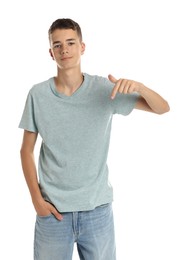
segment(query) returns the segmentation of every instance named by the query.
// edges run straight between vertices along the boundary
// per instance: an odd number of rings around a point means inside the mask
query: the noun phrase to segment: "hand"
[[[34,204],[34,206],[38,215],[41,216],[46,216],[52,214],[60,221],[64,218],[62,216],[53,205],[48,202],[44,200],[42,200],[39,202]]]
[[[134,92],[139,92],[139,88],[143,85],[140,83],[132,80],[124,79],[120,79],[118,80],[111,75],[108,75],[109,80],[116,85],[114,87],[111,94],[111,98],[114,99],[117,93],[118,92],[122,94],[126,94]]]

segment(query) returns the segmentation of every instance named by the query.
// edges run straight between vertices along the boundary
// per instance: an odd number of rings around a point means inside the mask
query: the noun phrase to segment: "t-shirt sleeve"
[[[118,92],[113,100],[110,99],[111,109],[113,114],[120,114],[125,116],[130,114],[134,108],[138,99],[140,95],[136,92],[134,92],[130,94],[122,94]],[[111,82],[106,78],[104,78],[104,82],[106,87],[107,94],[110,98],[110,96],[114,87],[114,84]]]
[[[115,97],[112,101],[113,113],[116,114],[120,114],[125,116],[131,113],[134,108],[139,97],[139,95],[138,93],[124,94],[117,93]]]
[[[35,117],[34,104],[32,96],[30,92],[29,93],[27,97],[23,113],[21,119],[21,120],[19,124],[19,128],[25,129],[25,130],[33,132],[38,132],[38,130],[36,124]]]

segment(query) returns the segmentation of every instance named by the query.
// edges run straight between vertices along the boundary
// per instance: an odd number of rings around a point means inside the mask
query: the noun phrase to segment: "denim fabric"
[[[116,256],[113,215],[111,203],[109,203],[98,207],[90,211],[86,211],[63,213],[63,220],[59,221],[52,215],[44,217],[37,216],[36,221],[35,228],[34,251],[34,260],[72,260],[73,249],[75,242],[77,245],[78,253],[81,260],[115,260]]]

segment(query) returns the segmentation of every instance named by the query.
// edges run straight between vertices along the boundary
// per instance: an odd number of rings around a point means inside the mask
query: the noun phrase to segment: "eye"
[[[57,49],[61,47],[61,44],[56,44],[52,47],[55,49]]]
[[[68,46],[71,46],[75,44],[75,42],[70,42],[69,41]]]

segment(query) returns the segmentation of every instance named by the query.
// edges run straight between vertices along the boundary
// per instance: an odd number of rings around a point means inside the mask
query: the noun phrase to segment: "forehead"
[[[51,43],[55,42],[56,41],[61,41],[59,42],[65,41],[69,39],[73,39],[77,40],[79,38],[76,31],[75,31],[71,29],[56,29],[50,36],[49,38]]]

